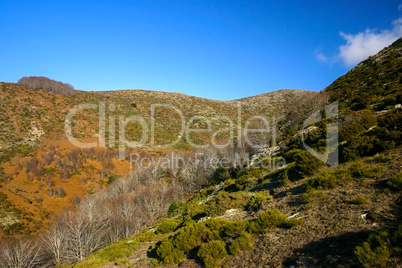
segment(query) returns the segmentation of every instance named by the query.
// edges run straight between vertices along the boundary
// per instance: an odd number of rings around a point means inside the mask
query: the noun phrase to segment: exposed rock
[[[220,218],[227,219],[234,221],[232,220],[239,220],[245,218],[247,215],[247,213],[248,212],[237,209],[230,209],[223,213],[225,214],[216,218]]]

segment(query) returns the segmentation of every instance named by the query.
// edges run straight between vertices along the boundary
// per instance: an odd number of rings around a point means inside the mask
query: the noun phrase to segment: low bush
[[[322,201],[325,201],[327,199],[327,195],[323,192],[318,190],[313,189],[309,189],[304,195],[303,193],[303,199],[307,202],[309,203],[314,201],[318,199]]]
[[[278,210],[274,209],[276,210],[269,210],[263,213],[262,213],[257,217],[256,221],[251,224],[250,223],[249,229],[251,232],[258,233],[264,232],[267,230],[277,226],[281,225],[286,222],[287,218],[285,215]]]
[[[217,219],[209,219],[198,224],[202,225],[200,226],[205,226],[209,229],[215,231],[219,230],[224,227],[233,223],[229,220],[220,218],[215,218]]]
[[[256,211],[259,209],[260,209],[262,202],[272,199],[272,197],[269,193],[263,192],[258,192],[253,195],[248,203],[247,202],[246,208],[247,210]]]
[[[285,157],[289,162],[294,161],[295,163],[295,170],[299,173],[303,175],[311,175],[320,168],[323,164],[321,161],[314,157],[308,152],[304,150],[294,149],[296,150],[292,150],[288,151],[285,155]]]
[[[173,215],[180,207],[179,204],[178,205],[176,201],[173,201],[169,207],[168,209],[167,216],[169,217]]]
[[[210,201],[206,205],[204,210],[207,215],[212,217],[213,216],[219,216],[223,214],[227,210],[234,208],[244,209],[250,199],[250,195],[244,192],[235,192],[229,193],[223,191],[217,195]]]
[[[353,203],[357,205],[361,205],[365,204],[369,202],[369,197],[365,195],[357,197],[353,200]]]
[[[399,263],[402,259],[402,224],[394,229],[383,230],[377,233],[373,234],[369,236],[368,240],[361,245],[356,247],[354,251],[360,263],[365,267],[390,267],[392,263],[396,263],[395,259],[399,259]]]
[[[196,202],[188,202],[178,209],[177,212],[178,214],[180,211],[181,215],[182,213],[183,225],[188,225],[199,220],[207,215],[204,209],[205,209],[205,204],[200,205],[198,201],[194,201]]]
[[[7,200],[7,195],[2,192],[0,192],[0,203],[1,203]]]
[[[212,184],[216,184],[227,180],[232,178],[229,172],[229,170],[221,166],[219,166],[216,170],[214,174],[214,182],[213,180]]]
[[[328,190],[336,187],[336,186],[348,183],[353,180],[362,181],[367,178],[378,176],[383,169],[383,167],[378,165],[367,165],[362,162],[355,162],[347,169],[339,167],[335,170],[330,170],[326,169],[318,175],[314,176],[310,178],[306,181],[306,187],[308,192],[311,189]]]
[[[201,258],[207,268],[220,267],[220,260],[226,257],[228,254],[226,250],[226,246],[224,242],[222,241],[211,241],[201,246],[197,254],[197,256]]]
[[[226,191],[230,191],[238,189],[236,187],[236,185],[235,180],[231,179],[227,179],[229,180],[226,180],[223,186],[223,189]]]
[[[150,232],[147,228],[146,230],[142,232],[135,235],[135,238],[137,238],[139,242],[146,242],[144,241],[150,242],[154,239],[156,235],[155,232],[151,231]]]
[[[301,219],[293,218],[291,219],[286,221],[284,225],[285,227],[291,229],[289,228],[294,228],[294,227],[302,225],[304,221]]]
[[[292,162],[285,167],[280,169],[277,169],[273,171],[264,178],[264,181],[261,182],[264,183],[268,180],[271,181],[275,179],[281,184],[284,185],[288,184],[292,181],[293,181],[297,180],[301,178],[301,176],[295,169],[296,163]]]
[[[163,264],[167,264],[180,263],[180,262],[184,257],[184,252],[175,247],[172,240],[170,239],[164,239],[166,240],[162,240],[156,249],[156,253],[161,260]]]
[[[169,233],[174,231],[179,227],[182,222],[180,219],[173,219],[171,220],[166,220],[163,222],[157,227],[157,231],[162,234]]]
[[[399,172],[390,179],[389,180],[387,183],[388,186],[392,189],[397,191],[401,191],[402,189],[402,172]]]
[[[326,190],[331,189],[335,187],[340,183],[337,179],[332,173],[328,171],[324,171],[324,172],[318,175],[308,179],[306,182],[306,186],[308,190],[311,189],[317,189]]]
[[[107,264],[112,261],[116,261],[121,258],[131,255],[133,251],[137,249],[141,245],[135,237],[115,242],[114,244],[98,251],[88,257],[81,263],[73,266],[78,268],[81,267],[99,267]]]
[[[220,235],[223,237],[237,238],[247,230],[249,223],[248,221],[238,221],[236,222],[231,222],[228,224],[222,227],[220,231]]]
[[[179,249],[183,251],[187,251],[192,249],[200,245],[202,240],[201,239],[203,235],[202,234],[204,230],[202,229],[200,224],[194,223],[193,223],[180,229],[176,235],[174,237],[174,246]]]
[[[352,164],[349,169],[351,174],[353,178],[358,179],[363,179],[365,178],[377,176],[383,169],[383,167],[378,165],[373,165],[369,166],[364,163],[359,161]]]
[[[252,250],[254,246],[253,241],[254,243],[254,239],[253,236],[246,232],[243,232],[240,236],[233,241],[233,242],[229,247],[229,252],[234,255],[239,253],[243,251],[247,251]]]

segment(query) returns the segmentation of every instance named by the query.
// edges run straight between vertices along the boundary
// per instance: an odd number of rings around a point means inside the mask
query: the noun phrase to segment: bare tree
[[[121,219],[123,233],[123,237],[125,238],[130,236],[134,234],[135,230],[136,230],[135,225],[133,220],[136,215],[135,214],[137,206],[130,197],[126,195],[119,198],[116,202],[118,209],[118,213]]]
[[[46,153],[45,152],[44,158],[46,165],[47,165],[51,164],[54,159],[55,153],[54,151],[50,151]]]
[[[90,221],[88,215],[85,215],[81,212],[74,213],[70,211],[64,217],[64,222],[67,228],[67,246],[65,250],[66,255],[67,259],[76,262],[80,262],[86,257],[90,255],[90,254],[106,245],[104,238],[106,233],[106,229],[107,225],[103,222]]]
[[[21,268],[25,268],[36,267],[40,266],[41,257],[40,252],[41,248],[38,243],[29,238],[22,238],[16,241],[3,241],[1,246],[0,259],[0,267]]]
[[[58,195],[59,197],[63,197],[66,196],[66,193],[63,187],[59,187],[58,190]]]
[[[20,79],[19,78],[18,84],[23,85],[34,90],[41,89],[46,92],[52,92],[57,94],[74,96],[75,92],[74,88],[70,85],[66,83],[64,83],[49,79],[50,78],[44,77],[31,76],[29,77],[24,77]]]
[[[67,231],[64,225],[60,224],[54,224],[49,230],[43,237],[43,241],[45,246],[46,246],[46,249],[51,256],[51,257],[55,264],[60,264],[67,260],[64,252],[67,245],[67,241],[66,234],[67,236]]]

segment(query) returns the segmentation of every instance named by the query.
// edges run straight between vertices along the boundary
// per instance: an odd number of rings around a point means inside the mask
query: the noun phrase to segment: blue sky
[[[376,52],[402,35],[402,1],[308,1],[221,1],[217,0],[159,1],[148,0],[126,1],[62,1],[36,1],[0,0],[0,81],[16,83],[20,77],[33,75],[42,76],[72,84],[76,89],[89,90],[141,89],[178,92],[208,98],[226,100],[260,94],[284,88],[302,89],[319,91],[352,68],[357,62]]]

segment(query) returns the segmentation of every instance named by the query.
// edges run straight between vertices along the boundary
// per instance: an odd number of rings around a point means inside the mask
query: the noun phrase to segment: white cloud
[[[402,36],[402,18],[394,21],[392,30],[385,30],[379,31],[368,29],[362,32],[355,34],[348,34],[341,32],[340,35],[346,40],[346,44],[339,47],[339,52],[338,57],[343,61],[345,65],[352,66],[367,58],[369,56],[375,54],[385,47],[391,44],[400,37]]]
[[[400,11],[402,11],[402,4],[399,4],[398,9]]]
[[[316,59],[321,62],[326,63],[328,60],[328,58],[324,53],[320,52],[316,52]]]

